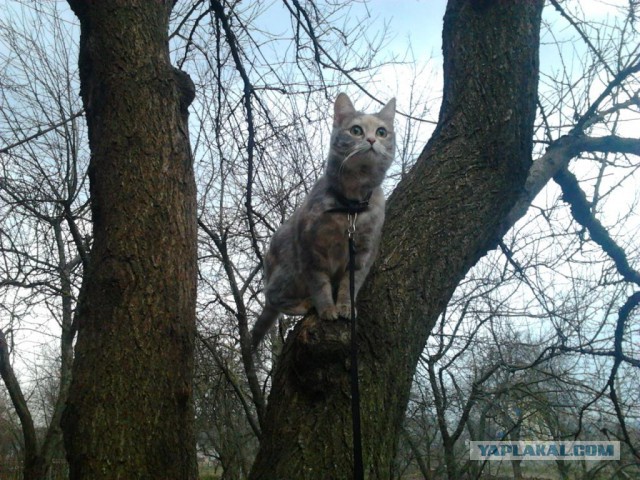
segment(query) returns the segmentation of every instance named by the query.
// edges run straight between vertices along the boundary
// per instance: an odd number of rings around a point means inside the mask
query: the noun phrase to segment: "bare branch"
[[[0,150],[0,154],[4,154],[9,152],[13,148],[17,147],[29,142],[58,128],[80,116],[84,114],[84,108],[69,117],[61,121],[46,128],[40,128],[33,134],[25,138],[1,148]]]
[[[554,180],[560,185],[563,195],[563,199],[570,204],[572,215],[577,222],[588,230],[593,241],[597,243],[613,260],[619,273],[626,281],[634,283],[640,287],[640,273],[632,268],[629,263],[626,254],[622,248],[618,246],[609,233],[595,217],[591,209],[591,207],[575,176],[564,167],[554,176]]]
[[[636,292],[628,298],[624,305],[620,308],[615,333],[615,341],[614,341],[616,356],[614,364],[612,368],[608,383],[610,391],[610,398],[612,402],[622,431],[623,439],[637,459],[640,459],[640,453],[632,440],[626,424],[625,416],[622,410],[619,399],[616,386],[616,375],[622,360],[622,344],[624,333],[630,313],[640,304],[640,292]]]
[[[214,346],[199,332],[197,336],[205,347],[212,355],[217,365],[223,373],[226,379],[231,386],[242,406],[250,426],[257,438],[260,438],[261,433],[259,425],[255,418],[251,409],[238,383],[234,378],[228,367],[227,367]]]
[[[568,166],[571,160],[583,152],[600,152],[611,153],[616,152],[640,155],[640,139],[619,137],[614,135],[599,137],[591,137],[584,135],[578,135],[568,134],[551,143],[544,155],[535,161],[529,171],[522,195],[507,217],[503,228],[505,232],[525,215],[532,201],[548,182],[552,178],[560,171]]]
[[[264,397],[256,373],[256,368],[251,349],[249,336],[248,323],[248,313],[233,267],[232,262],[227,249],[226,238],[220,236],[200,220],[198,220],[198,224],[213,240],[220,253],[222,265],[225,271],[227,278],[237,309],[236,316],[238,323],[240,338],[240,346],[243,362],[249,385],[257,412],[259,420],[261,424],[264,417],[264,412],[266,407]]]
[[[4,332],[0,329],[0,375],[8,391],[14,407],[19,418],[22,427],[25,449],[25,455],[27,458],[36,456],[38,451],[38,446],[35,428],[32,416],[21,388],[11,365],[8,344],[6,336]]]
[[[254,177],[255,127],[252,100],[254,89],[240,57],[240,48],[235,35],[230,25],[222,4],[216,0],[211,0],[211,7],[216,17],[220,22],[237,70],[243,82],[243,96],[246,115],[248,140],[247,141],[247,167],[246,200],[245,204],[254,253],[262,263],[262,257],[260,248],[257,242],[257,238],[255,228],[255,221],[253,217],[252,197]]]

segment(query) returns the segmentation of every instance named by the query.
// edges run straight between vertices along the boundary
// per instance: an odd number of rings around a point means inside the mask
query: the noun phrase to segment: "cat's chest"
[[[307,223],[304,227],[303,237],[316,248],[327,251],[342,252],[347,252],[349,229],[353,232],[356,245],[367,243],[371,243],[373,237],[379,234],[379,222],[374,212],[365,211],[351,216],[341,212],[324,212],[316,216],[312,222]]]

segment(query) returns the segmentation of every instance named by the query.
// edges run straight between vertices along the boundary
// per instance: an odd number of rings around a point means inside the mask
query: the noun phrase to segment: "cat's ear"
[[[395,97],[388,101],[388,102],[378,114],[379,117],[390,124],[393,124],[395,113],[396,101]]]
[[[335,101],[334,108],[334,121],[333,123],[334,127],[340,126],[344,121],[346,117],[354,115],[356,111],[353,105],[348,97],[345,93],[340,93],[337,97]]]

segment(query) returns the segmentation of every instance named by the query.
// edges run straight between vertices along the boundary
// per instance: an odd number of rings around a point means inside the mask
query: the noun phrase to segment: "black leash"
[[[354,240],[355,226],[357,217],[357,213],[348,215],[349,223],[348,237],[349,251],[349,286],[351,306],[351,398],[352,423],[353,445],[354,469],[354,480],[364,480],[364,474],[361,435],[360,399],[358,371],[357,318],[355,304],[355,257],[356,253]]]
[[[372,191],[361,201],[347,198],[332,187],[329,191],[336,199],[338,206],[327,210],[326,213],[346,213],[348,221],[348,244],[349,258],[348,262],[349,276],[349,285],[351,308],[351,333],[350,359],[351,367],[350,373],[351,379],[351,402],[354,470],[353,480],[364,480],[360,404],[358,369],[357,319],[355,304],[355,258],[356,252],[354,236],[356,229],[357,214],[367,210]]]

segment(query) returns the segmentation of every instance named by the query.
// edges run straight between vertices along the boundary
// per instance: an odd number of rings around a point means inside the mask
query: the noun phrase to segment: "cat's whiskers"
[[[340,165],[340,167],[338,173],[338,177],[342,176],[343,169],[347,161],[357,154],[369,150],[370,147],[367,145],[360,144],[362,145],[356,145],[352,151],[345,156]]]
[[[372,148],[374,152],[387,158],[391,158],[394,156],[393,155],[385,146],[378,142],[376,142],[372,147]]]
[[[393,153],[385,148],[380,152],[376,152],[378,153],[384,157],[392,159],[393,157]]]

